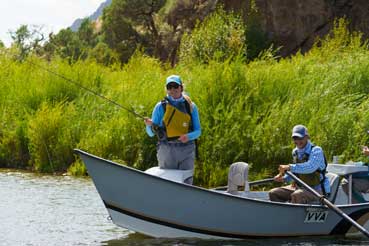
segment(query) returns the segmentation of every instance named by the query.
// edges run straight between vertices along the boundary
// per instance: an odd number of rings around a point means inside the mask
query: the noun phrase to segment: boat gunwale
[[[208,192],[212,194],[224,197],[228,197],[232,199],[237,199],[260,203],[267,204],[275,206],[291,207],[312,208],[317,208],[330,209],[324,205],[320,204],[300,204],[280,202],[269,201],[260,199],[234,195],[232,194],[219,192],[211,189],[207,189],[201,187],[178,182],[167,179],[162,178],[128,166],[123,164],[120,164],[110,160],[108,160],[79,149],[74,149],[74,152],[91,157],[110,164],[117,167],[125,169],[132,172],[141,174],[151,178],[159,180],[175,185],[182,187],[186,187],[186,189],[196,189],[204,192]],[[369,202],[365,203],[351,204],[341,204],[336,206],[341,208],[354,207],[369,207]]]

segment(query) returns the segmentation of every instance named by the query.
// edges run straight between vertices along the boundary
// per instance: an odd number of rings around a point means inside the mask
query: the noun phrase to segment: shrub
[[[73,104],[68,104],[68,105],[60,103],[53,105],[43,103],[40,108],[30,120],[28,126],[27,136],[29,140],[29,145],[31,157],[30,164],[36,171],[45,172],[56,172],[65,171],[74,158],[72,151],[77,142],[78,136],[73,130],[72,126],[75,115],[75,110]]]
[[[185,33],[181,40],[179,60],[183,63],[192,63],[195,61],[202,63],[209,63],[211,60],[224,61],[233,56],[239,56],[237,55],[246,56],[246,44],[245,28],[241,16],[231,13],[227,13],[219,7],[216,12],[207,16],[203,22],[199,22],[191,33]]]

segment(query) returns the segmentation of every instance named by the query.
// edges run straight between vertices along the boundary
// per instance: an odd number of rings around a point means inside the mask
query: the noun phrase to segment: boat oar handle
[[[326,205],[327,207],[331,209],[337,214],[347,221],[349,222],[367,237],[369,238],[369,232],[362,226],[350,217],[340,209],[332,203],[322,195],[308,185],[290,171],[286,171],[287,174],[299,184],[305,188],[307,190],[313,194],[319,199],[321,203]]]
[[[249,182],[250,187],[251,186],[255,186],[268,183],[273,182],[274,182],[274,177],[265,179],[254,181]]]

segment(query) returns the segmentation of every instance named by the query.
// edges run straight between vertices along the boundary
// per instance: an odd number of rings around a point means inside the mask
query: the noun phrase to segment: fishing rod
[[[137,113],[133,110],[118,103],[94,91],[89,88],[82,85],[74,80],[71,79],[67,77],[52,70],[40,65],[28,60],[29,59],[24,59],[24,60],[33,66],[38,67],[38,68],[56,76],[63,79],[68,82],[91,93],[94,95],[99,97],[111,103],[120,108],[125,110],[130,113],[136,115],[134,116],[141,118],[141,119],[145,119],[148,117],[145,117]]]
[[[30,64],[50,73],[65,80],[66,81],[91,93],[94,95],[99,97],[113,104],[118,107],[127,111],[128,112],[133,114],[138,117],[142,119],[143,119],[147,118],[137,113],[133,110],[118,103],[94,91],[89,88],[84,86],[77,82],[71,79],[52,70],[44,67],[31,61],[28,61],[26,58],[26,62],[30,63]]]

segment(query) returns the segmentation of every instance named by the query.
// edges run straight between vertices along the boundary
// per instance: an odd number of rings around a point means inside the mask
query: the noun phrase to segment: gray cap
[[[295,137],[296,137],[302,138],[309,135],[308,132],[307,128],[303,125],[297,125],[293,127],[292,134],[292,138]]]

